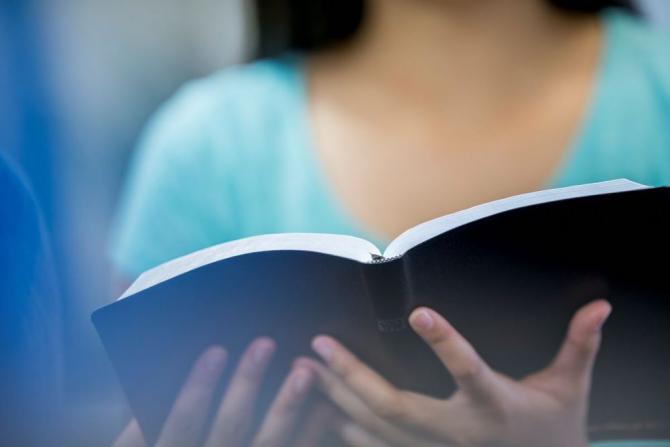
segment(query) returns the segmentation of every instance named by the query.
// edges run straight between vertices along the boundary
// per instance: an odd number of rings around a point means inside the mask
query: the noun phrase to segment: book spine
[[[401,257],[383,260],[379,260],[364,266],[363,271],[364,281],[369,299],[372,304],[378,330],[384,333],[399,332],[407,329],[407,305],[410,296],[409,283],[405,275],[404,258]]]

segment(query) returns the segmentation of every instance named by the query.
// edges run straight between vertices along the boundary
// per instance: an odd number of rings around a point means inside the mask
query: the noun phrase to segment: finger
[[[409,320],[410,324],[414,330],[431,348],[449,371],[459,388],[471,398],[483,401],[494,399],[498,388],[495,375],[470,344],[450,323],[436,312],[427,308],[418,308],[411,313]]]
[[[208,416],[212,398],[226,363],[226,351],[220,347],[212,347],[207,350],[196,362],[175,403],[160,434],[157,446],[164,447],[175,447],[195,445],[199,442]]]
[[[390,444],[377,437],[355,423],[349,422],[342,425],[339,431],[339,435],[346,444],[351,447],[390,447]]]
[[[338,342],[329,336],[317,336],[312,343],[312,347],[339,378],[374,412],[382,418],[396,420],[409,423],[405,418],[414,414],[407,408],[414,405],[402,392],[398,390],[380,375],[364,364],[354,355]]]
[[[359,425],[352,422],[347,422],[341,426],[338,432],[342,440],[350,447],[392,447],[388,443],[377,437],[366,430]]]
[[[554,361],[550,367],[550,371],[569,380],[573,383],[578,382],[587,386],[590,382],[591,373],[600,344],[601,338],[601,328],[611,313],[612,307],[606,300],[599,300],[588,304],[578,310],[572,319],[565,340]]]
[[[112,446],[113,447],[146,447],[146,443],[138,423],[136,419],[133,419],[125,428],[116,440]]]
[[[296,363],[309,367],[315,371],[321,390],[348,416],[359,425],[378,435],[382,438],[396,445],[419,447],[426,444],[412,436],[398,424],[397,420],[391,421],[385,419],[374,411],[362,400],[361,396],[356,393],[332,370],[313,360],[301,357]],[[419,405],[428,413],[432,412],[431,404]]]
[[[286,444],[291,434],[299,414],[300,409],[312,385],[314,378],[313,370],[298,366],[293,369],[283,384],[277,396],[272,404],[262,425],[252,444],[255,447],[278,447]]]
[[[322,445],[326,434],[335,432],[336,427],[342,424],[344,416],[333,404],[327,401],[323,400],[310,409],[303,427],[298,431],[297,438],[293,444],[296,447],[312,447]]]
[[[263,337],[253,341],[243,355],[229,384],[215,417],[206,446],[211,447],[219,446],[225,443],[226,447],[241,445],[244,441],[251,426],[258,390],[265,372],[276,347],[274,341],[269,338]]]

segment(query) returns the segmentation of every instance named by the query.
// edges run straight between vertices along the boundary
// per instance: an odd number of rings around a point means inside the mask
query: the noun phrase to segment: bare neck
[[[464,86],[481,86],[500,91],[500,84],[508,85],[512,81],[523,83],[537,76],[539,70],[554,69],[564,55],[574,51],[586,35],[595,36],[598,20],[592,17],[579,17],[558,12],[542,0],[369,0],[367,18],[359,35],[350,43],[325,55],[326,63],[332,62],[350,75],[372,79],[376,82],[390,81],[394,86],[426,90],[439,95],[440,89],[455,85]]]

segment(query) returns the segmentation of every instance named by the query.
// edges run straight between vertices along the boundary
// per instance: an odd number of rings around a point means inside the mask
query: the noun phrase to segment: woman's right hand
[[[297,419],[300,407],[305,400],[314,378],[313,372],[307,367],[295,366],[286,378],[260,427],[255,433],[251,433],[256,400],[263,377],[275,349],[275,343],[270,338],[259,338],[252,343],[243,356],[219,405],[215,418],[208,431],[207,423],[215,392],[227,363],[227,352],[221,347],[210,347],[197,360],[179,394],[160,434],[156,447],[245,447],[250,446],[277,447],[287,445]],[[113,447],[147,447],[137,421],[133,419],[114,443]]]
[[[341,433],[348,444],[354,446],[463,446],[474,447],[497,446],[520,447],[525,446],[586,447],[588,443],[586,426],[592,370],[601,340],[601,329],[612,309],[608,302],[599,300],[582,307],[573,318],[562,346],[551,365],[520,380],[513,379],[493,370],[479,356],[474,348],[446,319],[431,309],[419,308],[411,314],[409,322],[413,329],[433,350],[457,385],[457,391],[448,399],[437,398],[399,389],[361,361],[344,346],[331,337],[319,336],[313,342],[313,346],[326,365],[304,357],[298,363],[314,369],[325,394],[356,423],[343,426]]]

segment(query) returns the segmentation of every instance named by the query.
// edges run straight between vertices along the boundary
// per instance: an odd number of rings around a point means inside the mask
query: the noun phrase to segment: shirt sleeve
[[[126,279],[132,279],[144,271],[166,261],[234,237],[235,218],[225,207],[232,202],[229,174],[235,171],[228,166],[226,145],[219,137],[220,132],[213,132],[215,122],[225,122],[219,106],[213,103],[212,98],[220,96],[199,81],[182,89],[153,118],[141,140],[130,169],[113,230],[110,250],[114,268]]]

